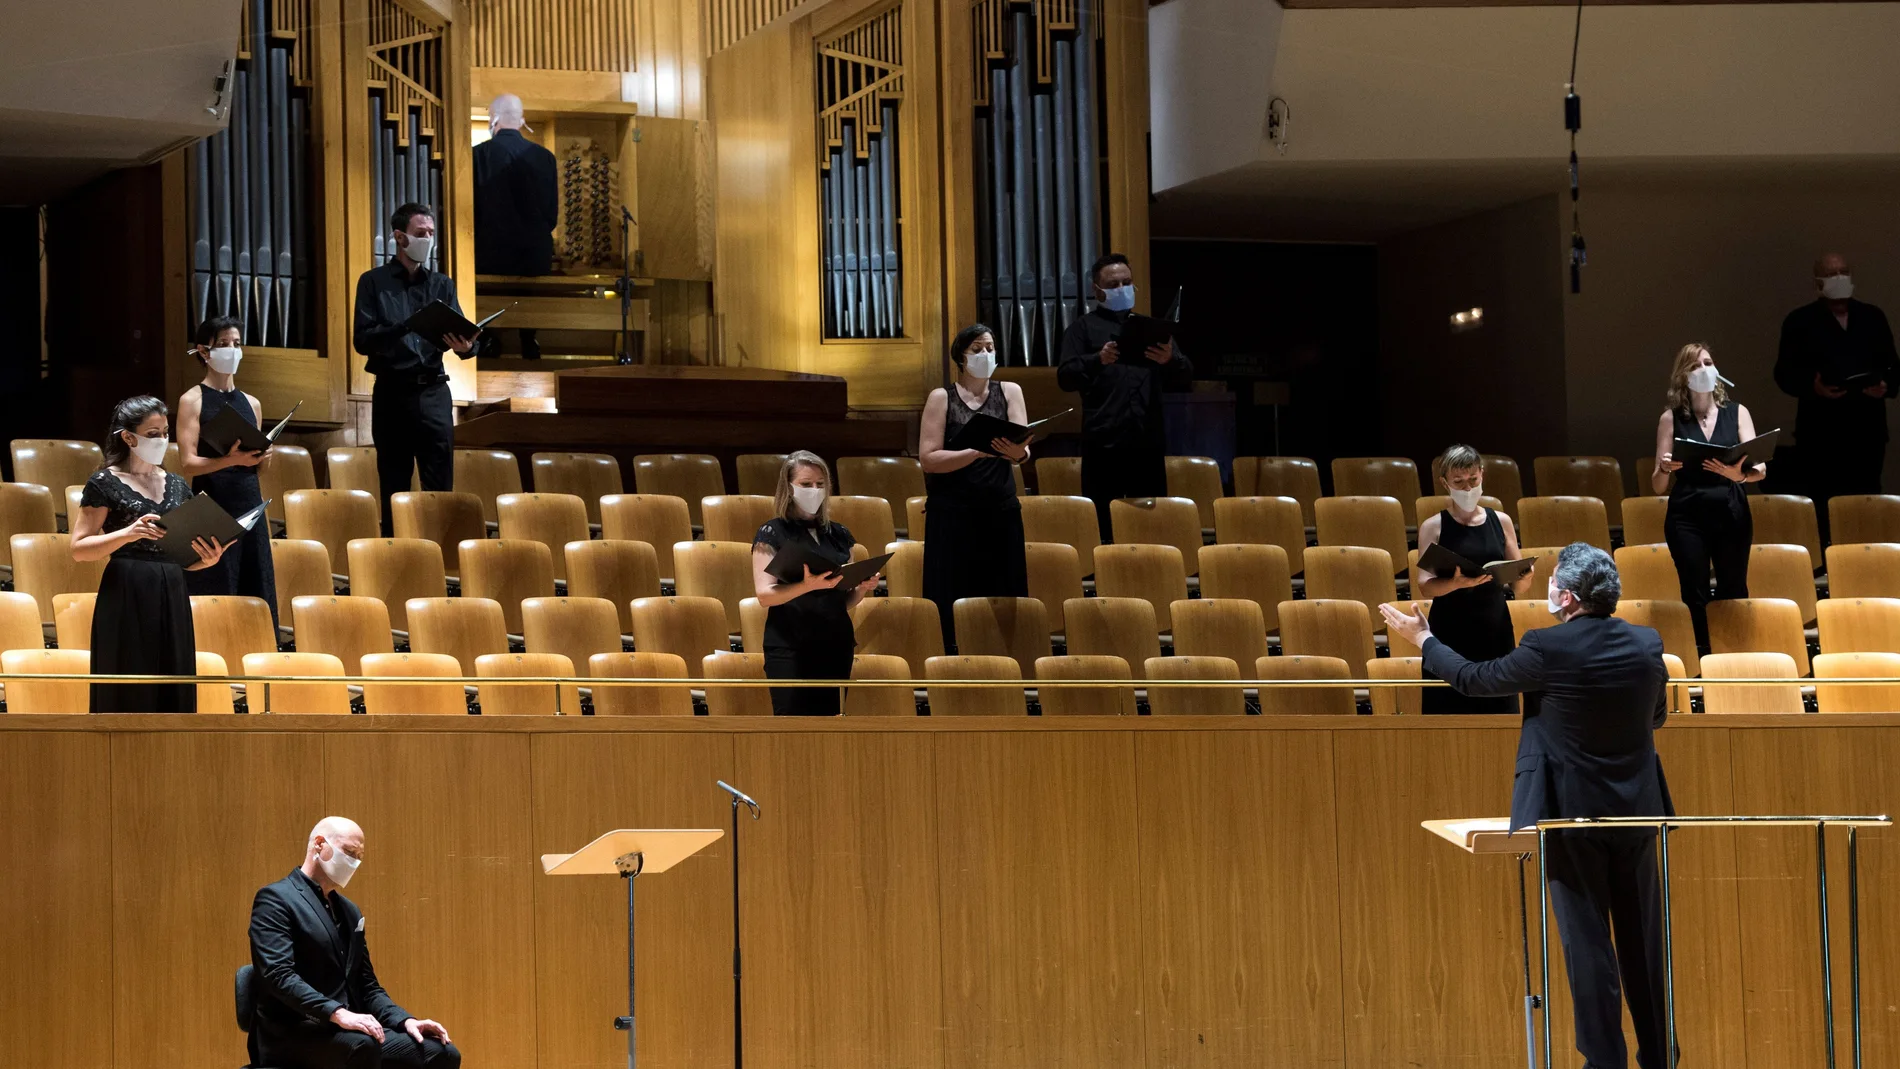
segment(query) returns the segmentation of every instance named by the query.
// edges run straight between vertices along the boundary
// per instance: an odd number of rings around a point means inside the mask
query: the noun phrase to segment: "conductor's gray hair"
[[[1612,557],[1602,549],[1584,542],[1573,542],[1561,550],[1553,576],[1553,583],[1557,589],[1569,591],[1577,598],[1584,612],[1589,615],[1606,616],[1614,613],[1620,598],[1621,590],[1620,577]]]
[[[521,125],[524,121],[523,106],[521,99],[517,95],[504,93],[494,98],[489,107],[490,126],[497,128],[509,128]]]

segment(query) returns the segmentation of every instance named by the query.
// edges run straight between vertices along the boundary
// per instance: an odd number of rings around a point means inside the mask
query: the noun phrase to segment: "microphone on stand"
[[[736,803],[742,803],[749,807],[755,820],[760,817],[760,808],[756,801],[740,790],[719,779],[717,786],[731,795]]]
[[[716,780],[717,786],[731,797],[731,859],[733,916],[732,927],[734,999],[734,1069],[743,1069],[743,1025],[742,970],[740,943],[740,903],[738,813],[739,806],[743,804],[749,808],[753,819],[758,820],[761,814],[759,805],[749,795],[722,780]]]

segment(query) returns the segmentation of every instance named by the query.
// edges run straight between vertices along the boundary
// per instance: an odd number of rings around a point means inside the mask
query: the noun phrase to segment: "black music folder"
[[[1125,320],[1116,340],[1119,359],[1123,361],[1141,361],[1153,364],[1144,356],[1148,347],[1165,345],[1172,340],[1179,324],[1171,320],[1154,318],[1132,312]]]
[[[957,450],[972,449],[999,456],[990,444],[994,438],[1002,438],[1021,445],[1046,425],[1073,412],[1072,408],[1024,426],[980,412],[972,414],[970,419],[946,445],[946,449]]]
[[[1883,380],[1881,374],[1875,371],[1860,371],[1846,374],[1823,372],[1821,378],[1825,384],[1850,391],[1860,390]]]
[[[1444,547],[1442,543],[1433,543],[1421,555],[1418,561],[1419,571],[1441,578],[1447,578],[1454,572],[1470,577],[1486,574],[1492,576],[1495,583],[1514,584],[1534,569],[1537,557],[1526,557],[1515,560],[1495,561],[1480,565],[1459,554]]]
[[[200,441],[215,456],[227,455],[235,443],[247,452],[261,452],[268,451],[301,405],[300,399],[283,418],[267,432],[262,432],[227,407],[202,424],[200,430]]]
[[[512,307],[513,303],[478,321],[472,322],[438,298],[417,311],[404,324],[405,328],[434,343],[447,336],[472,337],[488,324]]]
[[[839,589],[848,589],[879,573],[894,554],[888,553],[850,564],[838,565],[818,554],[814,545],[802,539],[792,539],[780,548],[766,568],[767,574],[787,585],[803,582],[807,566],[815,576],[842,575],[844,580],[839,585]]]
[[[165,532],[157,546],[169,559],[183,567],[197,564],[201,560],[191,543],[199,537],[227,546],[241,538],[254,527],[265,514],[269,501],[264,502],[240,516],[234,517],[205,494],[201,492],[177,508],[163,515],[157,523]]]
[[[1704,459],[1714,459],[1723,464],[1733,464],[1747,456],[1761,462],[1772,457],[1779,432],[1777,428],[1733,446],[1717,446],[1687,439],[1675,438],[1672,458],[1687,467],[1700,468]]]

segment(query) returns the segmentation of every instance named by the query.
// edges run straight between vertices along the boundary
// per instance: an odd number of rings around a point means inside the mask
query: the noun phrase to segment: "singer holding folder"
[[[476,335],[423,337],[406,326],[411,316],[438,300],[460,315],[455,285],[448,275],[427,267],[436,242],[434,211],[427,205],[406,202],[392,214],[390,240],[396,252],[389,261],[360,275],[355,296],[353,349],[367,358],[367,369],[375,378],[372,395],[371,430],[377,451],[381,498],[381,519],[384,535],[392,532],[391,496],[410,489],[412,467],[425,491],[453,490],[453,406],[441,354],[449,349],[465,360],[475,355]]]
[[[876,587],[877,575],[846,589],[841,575],[817,574],[806,564],[802,581],[783,584],[767,571],[778,552],[794,539],[808,540],[809,547],[820,559],[840,566],[849,563],[855,539],[846,527],[829,521],[827,503],[832,490],[829,468],[819,456],[803,450],[788,455],[781,468],[775,493],[776,517],[759,528],[753,548],[756,597],[768,611],[763,640],[766,677],[773,679],[850,679],[856,645],[851,610]],[[837,715],[842,711],[838,688],[771,688],[774,715]]]
[[[1421,555],[1437,544],[1480,567],[1491,562],[1520,559],[1521,554],[1511,517],[1482,506],[1483,458],[1472,446],[1459,444],[1446,449],[1439,464],[1451,499],[1449,508],[1420,521],[1417,544]],[[1471,661],[1487,661],[1508,655],[1517,645],[1507,603],[1506,588],[1484,571],[1470,576],[1462,566],[1441,574],[1420,574],[1420,588],[1413,597],[1432,600],[1429,619],[1433,634],[1459,655]],[[1466,696],[1448,688],[1424,688],[1421,711],[1426,714],[1510,714],[1518,712],[1517,695]],[[1521,595],[1531,580],[1528,572],[1514,585],[1515,592]]]
[[[230,317],[213,317],[200,326],[193,354],[207,370],[203,381],[181,395],[177,411],[177,437],[183,474],[191,479],[192,490],[204,493],[233,516],[240,516],[263,503],[257,467],[266,454],[262,451],[246,451],[235,439],[221,450],[200,432],[226,408],[252,427],[261,427],[262,406],[255,397],[236,389],[235,375],[242,361],[240,322]],[[186,574],[186,587],[192,595],[240,595],[260,598],[270,606],[274,625],[279,617],[268,525],[263,522],[226,550],[218,565]]]
[[[195,634],[183,569],[159,549],[162,516],[183,505],[192,495],[183,478],[163,470],[170,422],[164,402],[153,396],[124,399],[115,407],[103,449],[104,465],[87,479],[71,530],[72,555],[78,562],[110,557],[98,589],[92,624],[90,670],[95,674],[195,675]],[[195,684],[94,684],[90,691],[90,710],[95,713],[132,712],[196,712]],[[200,538],[191,544],[199,559],[191,570],[203,570],[217,565],[225,547]]]
[[[996,436],[984,448],[946,449],[978,413],[1019,425],[1028,423],[1021,386],[992,380],[997,360],[992,330],[977,323],[960,331],[949,352],[958,373],[953,384],[930,392],[922,416],[919,453],[927,488],[922,591],[939,609],[946,649],[954,649],[954,602],[964,597],[1025,597],[1028,591],[1024,532],[1012,464],[1028,460],[1029,446]]]
[[[1748,456],[1728,465],[1712,457],[1692,466],[1673,459],[1677,439],[1717,446],[1736,446],[1757,436],[1748,408],[1730,401],[1707,345],[1692,342],[1677,353],[1666,397],[1668,407],[1658,423],[1652,488],[1670,494],[1664,534],[1679,577],[1682,599],[1690,609],[1699,651],[1706,654],[1710,648],[1706,612],[1708,601],[1748,598],[1747,579],[1752,540],[1752,518],[1742,486],[1766,478],[1767,466]],[[1708,580],[1713,564],[1715,587],[1712,598]]]

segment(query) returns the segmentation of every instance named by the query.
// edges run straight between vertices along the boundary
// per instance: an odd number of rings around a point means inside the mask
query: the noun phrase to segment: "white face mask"
[[[1103,305],[1112,311],[1127,311],[1133,309],[1135,302],[1136,288],[1131,282],[1117,287],[1104,289]]]
[[[1561,604],[1558,597],[1559,591],[1553,585],[1548,588],[1546,606],[1550,614],[1561,619],[1567,611],[1568,607]]]
[[[987,379],[991,377],[996,367],[996,357],[993,350],[982,350],[967,354],[965,360],[965,371],[976,378]]]
[[[330,859],[319,858],[319,864],[326,877],[339,888],[346,887],[361,862],[345,853],[342,849],[333,843],[328,843],[332,853]]]
[[[242,360],[242,351],[239,346],[212,348],[208,353],[207,362],[211,370],[220,374],[231,375],[236,373]]]
[[[433,235],[418,236],[404,234],[407,242],[405,250],[409,259],[419,265],[426,265],[433,250],[435,239]]]
[[[1687,385],[1692,392],[1705,394],[1714,392],[1719,382],[1719,376],[1717,368],[1712,365],[1704,365],[1694,369],[1687,375]]]
[[[806,515],[815,517],[827,500],[828,490],[824,487],[794,487],[792,491],[792,499],[797,508]]]
[[[1452,501],[1460,510],[1468,512],[1475,510],[1479,506],[1482,494],[1482,486],[1466,490],[1452,488],[1447,491]]]
[[[136,457],[145,463],[156,466],[161,465],[165,459],[169,441],[168,437],[151,438],[138,436],[130,449]]]
[[[1845,300],[1852,297],[1854,288],[1851,276],[1846,274],[1837,274],[1820,280],[1822,296],[1831,300]]]

